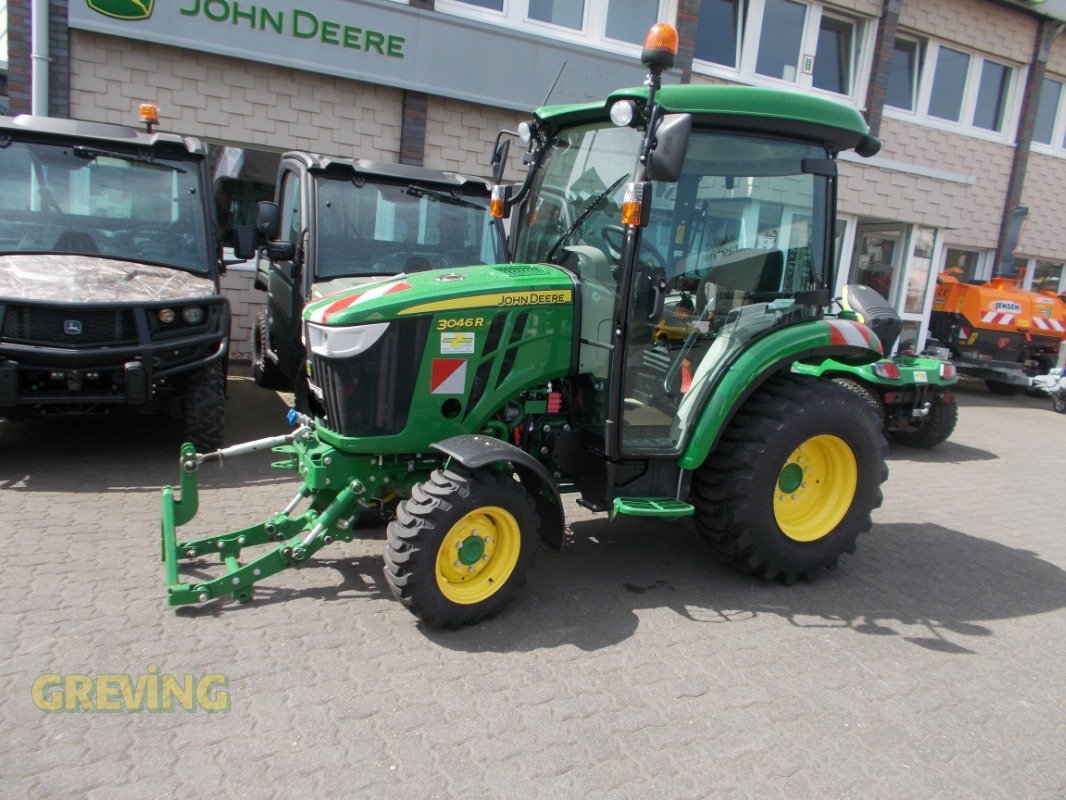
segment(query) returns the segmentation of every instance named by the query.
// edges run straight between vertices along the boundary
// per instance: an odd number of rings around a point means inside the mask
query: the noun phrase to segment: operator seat
[[[94,255],[99,254],[99,250],[91,236],[87,233],[83,231],[74,231],[68,230],[59,235],[52,249],[57,251],[90,255]]]

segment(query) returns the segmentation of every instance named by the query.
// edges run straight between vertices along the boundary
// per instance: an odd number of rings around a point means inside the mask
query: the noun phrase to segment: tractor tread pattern
[[[185,437],[195,445],[200,452],[207,452],[218,449],[222,445],[225,423],[224,413],[225,397],[225,379],[222,361],[216,361],[201,368],[192,373],[186,378],[183,390],[182,404],[185,427]]]
[[[396,598],[424,622],[434,627],[456,628],[492,617],[502,609],[524,583],[538,537],[539,519],[533,499],[511,476],[490,470],[471,471],[461,467],[434,470],[426,481],[414,487],[409,498],[398,505],[394,520],[387,526],[384,578]],[[487,492],[498,498],[503,496],[512,505],[508,510],[522,523],[519,560],[505,585],[488,598],[478,603],[467,605],[452,603],[442,596],[436,586],[436,555],[440,542],[454,523],[450,516],[460,517],[469,511],[468,504],[482,505],[477,497]]]
[[[948,439],[956,427],[958,411],[956,401],[952,399],[946,402],[937,402],[932,405],[928,415],[921,425],[911,430],[900,430],[890,431],[888,435],[893,441],[909,446],[919,448],[930,448],[940,444]]]
[[[697,530],[713,551],[731,565],[769,581],[779,580],[787,584],[812,579],[822,568],[835,569],[840,553],[854,553],[858,535],[872,527],[871,511],[880,506],[883,498],[879,485],[888,477],[884,459],[888,446],[881,432],[881,425],[869,403],[860,404],[854,393],[827,380],[778,375],[765,382],[749,399],[742,410],[734,416],[717,447],[694,475],[692,498],[696,511]],[[771,506],[763,492],[773,495],[758,478],[759,464],[766,464],[771,442],[782,437],[793,422],[809,413],[814,406],[822,407],[819,413],[865,415],[870,429],[867,433],[879,464],[874,477],[876,486],[866,507],[850,513],[829,537],[836,541],[826,546],[808,547],[802,559],[789,559],[771,542],[771,538],[786,538],[776,529],[771,509],[769,524],[753,520],[753,509]],[[803,552],[804,544],[795,549]]]

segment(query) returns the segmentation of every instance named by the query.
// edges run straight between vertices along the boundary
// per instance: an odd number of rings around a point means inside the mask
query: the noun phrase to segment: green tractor
[[[654,25],[642,53],[650,75],[645,87],[618,91],[602,102],[539,108],[523,129],[528,173],[521,185],[496,185],[491,206],[497,220],[510,216],[510,263],[434,270],[392,277],[308,305],[303,315],[309,379],[319,403],[311,416],[290,412],[293,432],[204,454],[185,444],[180,455],[180,491],[163,489],[162,548],[171,606],[229,597],[247,602],[257,581],[306,561],[333,540],[352,541],[362,517],[399,501],[386,533],[385,578],[397,598],[426,624],[456,628],[499,612],[523,584],[539,542],[557,549],[564,543],[563,493],[594,512],[671,521],[693,515],[698,531],[725,560],[764,579],[793,582],[834,566],[870,525],[887,474],[881,422],[858,396],[828,379],[793,373],[794,363],[834,358],[845,363],[873,363],[884,354],[875,333],[855,320],[824,318],[831,282],[837,153],[849,148],[870,156],[880,147],[855,109],[813,96],[749,87],[660,86],[660,74],[674,63],[677,38],[671,25]],[[267,520],[240,530],[191,541],[176,534],[197,513],[197,469],[204,462],[271,447],[302,481],[290,503]],[[687,317],[683,337],[663,337],[657,329],[666,314]],[[204,580],[205,556],[220,556],[217,578]],[[182,580],[182,562],[192,562],[196,578]]]

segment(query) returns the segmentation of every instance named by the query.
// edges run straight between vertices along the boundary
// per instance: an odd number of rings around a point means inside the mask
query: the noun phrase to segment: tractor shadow
[[[183,439],[182,422],[164,415],[112,414],[0,420],[0,491],[72,492],[102,494],[112,492],[130,493],[149,492],[155,496],[163,485],[178,483],[178,454]],[[225,446],[289,431],[284,417],[289,406],[282,395],[257,386],[250,378],[230,374],[227,386]],[[295,482],[295,475],[270,470],[271,452],[227,460],[221,468],[213,464],[203,466],[199,476],[203,488],[240,486],[250,482],[263,483]]]
[[[765,583],[718,563],[688,523],[663,531],[629,520],[612,525],[602,520],[574,524],[573,541],[561,555],[539,559],[518,599],[496,618],[471,628],[448,632],[424,628],[425,636],[440,646],[466,652],[522,652],[569,644],[590,652],[619,643],[637,632],[642,611],[665,608],[676,612],[680,626],[741,625],[763,615],[774,615],[799,628],[847,628],[859,635],[895,637],[908,644],[943,654],[973,654],[982,640],[995,634],[986,623],[1055,611],[1066,606],[1066,572],[1034,554],[936,525],[910,524],[879,525],[861,538],[857,555],[845,557],[837,571],[791,587]]]
[[[920,463],[932,463],[955,464],[969,462],[995,460],[1001,457],[995,453],[978,448],[971,447],[948,440],[933,448],[918,448],[891,442],[886,459],[889,463],[896,461],[904,461]]]

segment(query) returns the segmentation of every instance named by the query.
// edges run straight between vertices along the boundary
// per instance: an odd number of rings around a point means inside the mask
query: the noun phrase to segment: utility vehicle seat
[[[886,354],[891,353],[902,330],[902,319],[892,306],[876,290],[861,284],[849,284],[844,287],[843,305],[845,309],[852,311],[858,315],[859,321],[864,323],[877,335],[883,346]]]

